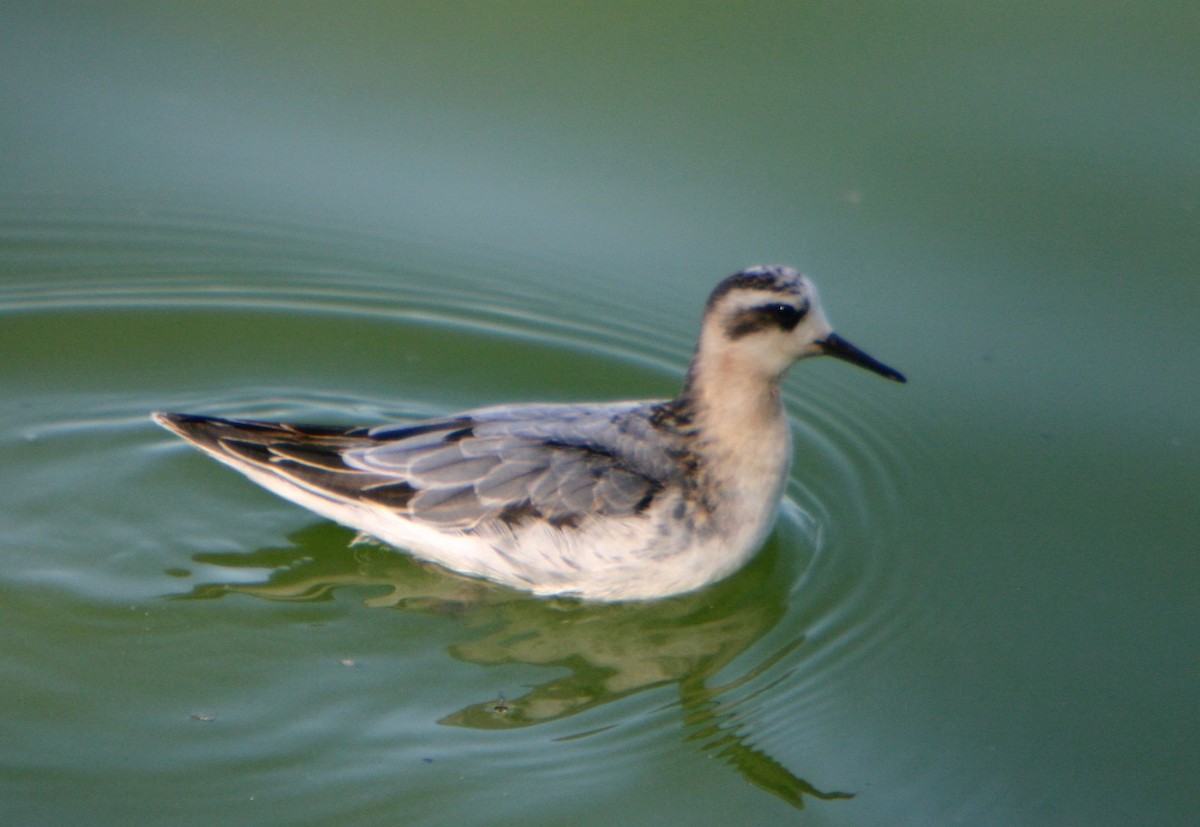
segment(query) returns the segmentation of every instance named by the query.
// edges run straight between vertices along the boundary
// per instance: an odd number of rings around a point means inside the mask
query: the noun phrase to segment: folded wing
[[[578,527],[592,516],[634,516],[646,510],[669,482],[674,466],[665,453],[646,454],[644,440],[631,438],[631,432],[648,428],[633,404],[600,409],[551,406],[493,409],[405,426],[390,426],[373,429],[291,425],[176,414],[158,414],[159,422],[239,470],[269,474],[318,496],[387,508],[408,519],[443,529],[485,534],[540,519],[566,531]]]

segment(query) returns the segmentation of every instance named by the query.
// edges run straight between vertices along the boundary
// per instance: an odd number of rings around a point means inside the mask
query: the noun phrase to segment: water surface
[[[72,8],[18,3],[2,14],[5,175],[0,180],[0,571],[0,809],[6,823],[499,824],[1186,824],[1196,811],[1200,447],[1197,430],[1200,201],[1194,15],[1186,4],[1153,3],[1136,12],[1077,3],[1019,13],[1007,6],[611,8],[361,8],[352,14],[302,2],[274,15],[225,4]],[[838,331],[910,377],[903,388],[828,359],[798,365],[784,387],[795,435],[794,471],[777,531],[746,569],[707,590],[656,603],[604,606],[536,599],[433,571],[262,491],[152,425],[151,409],[346,423],[399,422],[498,402],[668,397],[682,377],[706,293],[721,276],[763,260],[793,263],[813,274]]]

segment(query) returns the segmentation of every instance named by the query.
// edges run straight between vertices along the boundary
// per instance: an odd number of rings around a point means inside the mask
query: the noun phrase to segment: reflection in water
[[[755,679],[804,641],[796,639],[735,682],[710,687],[709,681],[776,624],[783,614],[787,582],[762,558],[733,578],[701,592],[647,604],[586,604],[571,600],[538,599],[422,565],[406,555],[373,544],[344,549],[345,529],[322,523],[295,534],[292,547],[252,553],[197,553],[196,562],[238,569],[273,569],[263,582],[202,583],[181,598],[214,598],[237,592],[277,601],[315,601],[328,599],[341,586],[385,588],[364,602],[368,605],[456,617],[467,629],[481,630],[476,638],[451,646],[450,653],[459,660],[480,665],[521,664],[567,670],[568,674],[537,685],[519,698],[491,698],[444,716],[439,724],[480,729],[512,729],[558,720],[647,689],[676,683],[689,740],[737,769],[749,782],[800,808],[806,795],[822,799],[849,798],[846,792],[821,792],[751,744],[737,710],[722,695]]]

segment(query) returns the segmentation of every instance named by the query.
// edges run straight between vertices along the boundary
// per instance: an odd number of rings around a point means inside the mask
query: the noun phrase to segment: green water
[[[1200,805],[1200,557],[1200,61],[1200,15],[1191,4],[391,4],[15,4],[0,11],[0,811],[2,824],[474,824],[1189,825]],[[678,387],[708,289],[745,265],[777,260],[811,273],[838,332],[910,377],[903,387],[829,360],[799,364],[784,387],[796,435],[794,472],[779,529],[747,569],[704,592],[646,605],[595,606],[530,598],[436,573],[260,490],[150,424],[151,409],[365,424],[410,419],[503,401],[666,397]]]

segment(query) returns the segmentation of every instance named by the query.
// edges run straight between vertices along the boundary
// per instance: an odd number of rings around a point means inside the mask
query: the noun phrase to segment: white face
[[[705,326],[705,346],[716,348],[729,369],[749,372],[767,378],[777,378],[798,359],[823,354],[835,356],[897,381],[904,381],[900,374],[875,360],[836,335],[823,312],[816,289],[806,277],[789,268],[779,267],[750,268],[727,279],[714,290],[706,309]]]
[[[737,362],[738,369],[773,376],[779,375],[798,359],[823,353],[820,341],[833,332],[821,309],[817,294],[810,281],[797,273],[782,268],[756,269],[732,277],[716,289],[706,312],[706,338],[718,339],[720,352]]]

